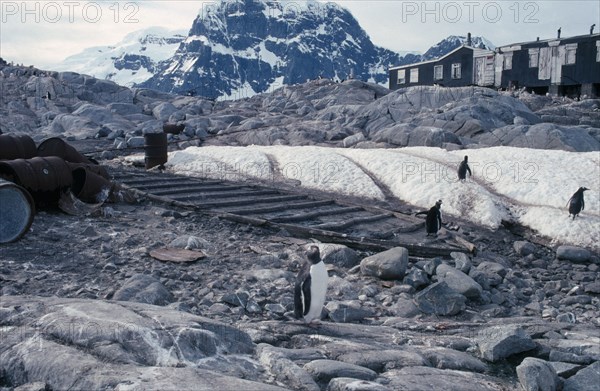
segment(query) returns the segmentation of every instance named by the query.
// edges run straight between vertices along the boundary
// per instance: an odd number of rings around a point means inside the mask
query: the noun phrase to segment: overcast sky
[[[478,36],[483,36],[496,45],[535,40],[538,36],[543,39],[556,37],[558,27],[562,27],[562,37],[588,34],[592,24],[596,24],[595,32],[600,31],[600,1],[595,0],[493,1],[411,1],[389,0],[347,0],[335,2],[349,9],[376,45],[396,51],[424,51],[434,44],[450,35],[464,35],[468,32]],[[0,0],[0,56],[7,60],[45,68],[88,47],[117,44],[127,33],[153,26],[160,26],[188,31],[195,17],[207,2],[167,0],[110,1],[22,1],[12,1]]]

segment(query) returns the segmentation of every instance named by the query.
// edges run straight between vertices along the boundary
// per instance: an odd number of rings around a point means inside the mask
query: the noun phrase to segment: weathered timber
[[[311,201],[298,203],[294,203],[282,205],[275,205],[262,207],[258,207],[249,209],[245,208],[243,209],[239,209],[227,210],[228,213],[236,214],[241,215],[247,215],[252,214],[256,215],[270,213],[278,212],[296,209],[302,209],[315,208],[334,204],[335,202],[332,200],[321,200],[319,201]]]
[[[360,224],[373,222],[378,221],[385,219],[391,218],[394,216],[389,213],[385,214],[381,214],[369,216],[361,217],[357,217],[342,221],[338,221],[334,222],[324,223],[313,226],[313,228],[325,230],[341,230],[353,226]]]
[[[326,216],[337,215],[356,212],[364,209],[360,207],[339,207],[335,209],[319,210],[302,214],[296,214],[288,216],[284,216],[268,219],[271,221],[279,223],[285,223],[310,220],[322,216]]]
[[[275,190],[253,190],[231,191],[208,192],[199,190],[181,192],[177,191],[171,193],[167,192],[153,192],[153,194],[160,195],[169,196],[174,199],[180,200],[191,199],[204,199],[213,198],[218,199],[240,197],[253,197],[269,195],[276,195],[281,193]]]

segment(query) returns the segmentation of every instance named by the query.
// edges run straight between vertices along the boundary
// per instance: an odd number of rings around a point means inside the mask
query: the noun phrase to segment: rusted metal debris
[[[56,137],[45,140],[36,148],[33,139],[26,135],[2,134],[0,138],[0,177],[3,201],[0,205],[2,216],[2,229],[6,234],[0,233],[0,242],[18,240],[29,229],[36,209],[51,208],[58,207],[66,213],[76,215],[89,214],[98,210],[104,202],[134,202],[135,198],[120,186],[112,182],[106,168],[81,154],[64,140]],[[8,228],[4,228],[8,221],[4,216],[8,216],[18,232],[14,233]],[[25,205],[31,200],[30,209]],[[17,207],[17,211],[8,209]]]

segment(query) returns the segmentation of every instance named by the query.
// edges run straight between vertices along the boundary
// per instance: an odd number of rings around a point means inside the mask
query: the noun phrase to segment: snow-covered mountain
[[[97,78],[111,80],[121,85],[130,86],[146,81],[157,72],[157,64],[172,57],[181,42],[185,39],[186,31],[182,30],[173,31],[160,27],[152,27],[127,34],[122,41],[113,45],[87,48],[82,52],[69,57],[52,68],[58,71],[71,71],[91,75]]]
[[[438,58],[446,54],[460,46],[469,44],[470,46],[482,49],[495,50],[495,45],[485,38],[477,36],[471,38],[470,44],[467,36],[459,36],[451,35],[436,44],[427,50],[421,57],[421,61],[426,61]]]
[[[212,98],[237,99],[276,89],[281,86],[299,83],[320,77],[341,80],[352,78],[387,85],[389,67],[413,63],[439,57],[467,42],[467,37],[451,36],[436,44],[423,55],[405,52],[401,54],[376,46],[349,11],[334,3],[323,3],[315,1],[221,0],[203,7],[187,34],[160,28],[145,29],[128,35],[117,45],[90,48],[65,60],[57,69],[73,71],[111,80],[126,86],[137,85],[185,95],[194,95]],[[472,46],[494,48],[485,38],[472,37]]]
[[[238,98],[248,96],[287,84],[293,84],[320,77],[339,79],[357,78],[362,80],[383,83],[387,83],[387,68],[400,62],[400,55],[389,50],[375,46],[350,12],[334,3],[322,3],[315,1],[293,2],[245,0],[214,2],[214,7],[206,9],[195,19],[188,36],[171,59],[166,61],[163,70],[142,85],[175,93],[189,93],[213,98],[218,97]]]

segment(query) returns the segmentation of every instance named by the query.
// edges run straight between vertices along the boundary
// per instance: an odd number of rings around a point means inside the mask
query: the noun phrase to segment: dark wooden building
[[[389,68],[389,88],[393,90],[404,87],[420,85],[439,85],[449,87],[455,87],[473,85],[493,87],[500,89],[524,88],[531,92],[542,94],[548,93],[556,95],[600,97],[600,34],[591,33],[587,35],[519,43],[497,47],[493,52],[464,45],[435,60]]]
[[[585,95],[592,97],[600,97],[600,34],[589,34],[581,36],[543,40],[507,45],[496,48],[496,63],[495,86],[502,89],[519,88],[527,88],[531,93],[576,96]]]
[[[473,85],[494,86],[494,52],[465,45],[463,45],[437,59],[418,63],[395,67],[389,69],[389,88],[393,90],[404,87],[420,85],[437,85],[449,87],[456,87]]]

